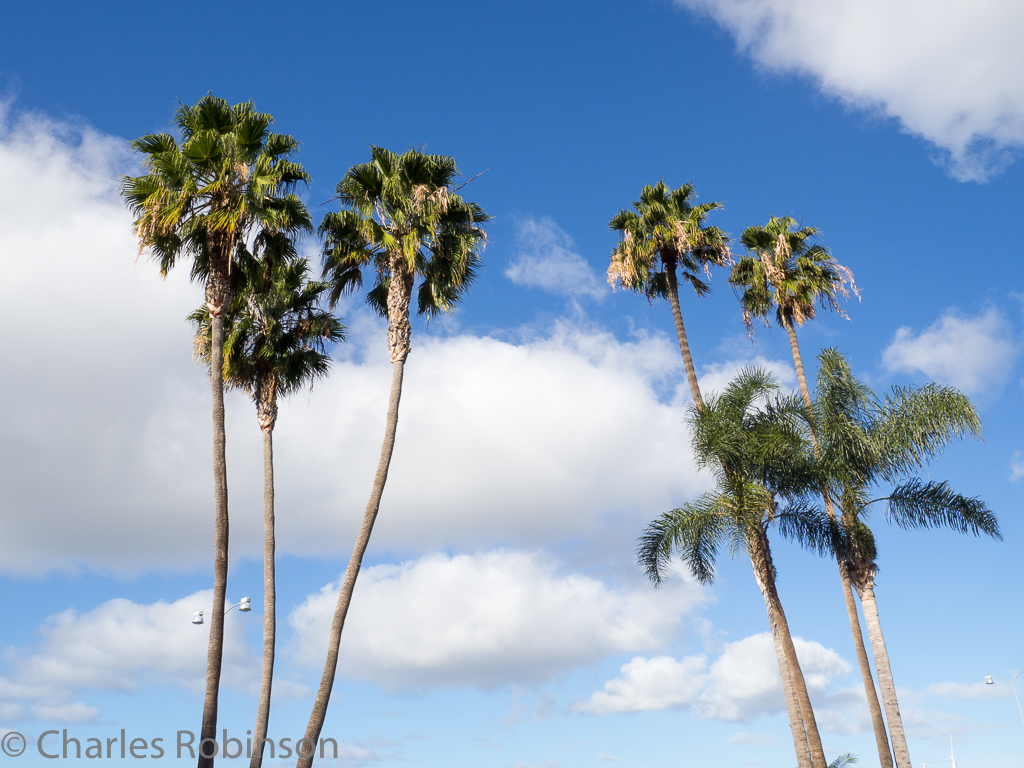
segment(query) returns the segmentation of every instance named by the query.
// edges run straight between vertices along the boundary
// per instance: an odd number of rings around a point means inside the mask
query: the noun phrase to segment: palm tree
[[[820,232],[814,227],[795,228],[798,224],[792,217],[772,217],[765,226],[749,226],[739,238],[748,251],[732,269],[729,280],[733,286],[742,289],[740,300],[748,332],[752,331],[754,317],[766,318],[774,307],[778,322],[787,332],[802,397],[809,412],[814,413],[795,328],[816,315],[816,303],[845,315],[838,303],[839,296],[859,295],[850,270],[836,262],[824,246],[810,243]],[[893,768],[892,756],[864,642],[849,575],[843,558],[837,555],[837,564],[858,665],[864,686],[881,768]],[[835,518],[833,505],[826,488],[822,492],[826,512],[831,519]],[[814,452],[818,452],[817,426],[812,422],[811,439]]]
[[[328,284],[307,281],[308,261],[297,257],[293,239],[284,233],[261,233],[256,242],[256,258],[241,263],[241,290],[235,290],[232,305],[225,319],[224,374],[227,386],[242,390],[253,399],[263,437],[264,471],[264,610],[262,673],[259,704],[253,736],[254,749],[249,768],[260,768],[268,726],[276,641],[275,498],[274,481],[273,435],[278,413],[278,399],[296,392],[328,372],[330,361],[326,346],[344,340],[342,323],[318,306]],[[197,326],[196,342],[197,354],[209,364],[211,356],[210,313],[205,306],[190,316]]]
[[[489,218],[478,205],[464,200],[452,187],[459,174],[453,157],[426,154],[414,149],[399,155],[379,147],[371,147],[371,161],[351,167],[335,190],[344,209],[327,215],[319,228],[324,238],[324,274],[330,285],[330,300],[333,306],[343,294],[361,286],[364,267],[374,275],[374,284],[367,294],[367,303],[388,320],[388,344],[393,368],[387,419],[380,460],[357,540],[341,586],[332,625],[326,663],[305,736],[309,744],[316,744],[323,726],[336,671],[340,640],[358,573],[380,505],[395,441],[405,362],[410,351],[410,308],[415,281],[421,279],[417,294],[418,313],[428,318],[453,310],[475,276],[486,239],[482,226]],[[300,756],[298,766],[311,766],[313,754]]]
[[[694,403],[700,409],[704,405],[699,388],[680,308],[677,269],[681,271],[683,279],[692,285],[699,297],[710,292],[710,286],[703,278],[710,278],[710,266],[723,266],[732,262],[727,237],[718,227],[704,225],[707,214],[723,206],[716,202],[693,205],[692,200],[696,197],[692,183],[673,190],[663,181],[643,187],[639,200],[633,202],[633,210],[623,209],[610,220],[610,228],[621,233],[621,239],[612,254],[607,278],[613,288],[618,284],[635,292],[645,294],[649,300],[666,297],[671,305],[678,341]]]
[[[944,526],[963,533],[986,534],[1001,539],[995,516],[980,499],[959,495],[943,482],[925,482],[912,475],[953,440],[969,435],[980,438],[981,422],[967,397],[953,388],[932,384],[919,388],[896,388],[881,401],[852,375],[848,361],[835,349],[825,349],[819,355],[820,362],[815,412],[821,447],[820,466],[831,495],[838,500],[841,510],[841,526],[846,539],[843,562],[863,607],[897,767],[910,768],[911,764],[888,656],[882,635],[874,593],[876,550],[874,536],[863,520],[874,503],[886,502],[889,520],[902,528],[926,528]],[[885,497],[869,499],[870,488],[881,483],[896,484]]]
[[[715,558],[724,544],[734,552],[744,550],[750,559],[755,579],[762,593],[772,631],[780,639],[776,647],[783,686],[792,685],[793,695],[786,702],[800,767],[827,765],[803,676],[778,592],[768,533],[773,524],[782,534],[819,550],[828,550],[833,539],[826,517],[803,499],[817,484],[815,465],[806,448],[806,413],[796,398],[780,398],[775,380],[763,371],[746,369],[720,395],[710,398],[703,409],[692,407],[689,418],[693,431],[693,447],[698,466],[711,470],[717,479],[717,488],[682,507],[663,514],[648,526],[638,546],[638,559],[655,585],[663,580],[674,552],[679,554],[699,583],[710,583],[714,577]]]
[[[251,102],[232,105],[209,94],[191,107],[181,105],[174,116],[182,141],[166,133],[145,135],[131,143],[134,150],[144,155],[145,175],[123,177],[120,191],[135,218],[134,224],[141,251],[149,251],[165,276],[182,257],[192,259],[192,277],[204,284],[206,305],[211,316],[211,385],[213,404],[213,453],[215,500],[214,549],[214,601],[211,617],[201,743],[216,737],[217,709],[223,647],[224,604],[227,583],[229,526],[226,470],[223,385],[224,316],[230,304],[232,263],[249,238],[259,230],[294,232],[312,229],[306,208],[291,191],[298,183],[309,183],[304,168],[290,159],[299,143],[290,136],[270,132],[271,115],[255,111]],[[200,751],[199,767],[212,766],[215,758]]]
[[[734,266],[729,277],[730,284],[743,290],[740,298],[745,324],[751,330],[754,316],[765,318],[775,308],[777,323],[787,331],[804,403],[810,412],[812,405],[796,335],[795,326],[814,318],[817,304],[831,309],[846,317],[837,300],[839,296],[859,295],[850,270],[837,263],[825,247],[808,241],[820,234],[813,226],[794,230],[797,223],[792,217],[771,217],[765,226],[750,226],[739,238],[748,251]]]

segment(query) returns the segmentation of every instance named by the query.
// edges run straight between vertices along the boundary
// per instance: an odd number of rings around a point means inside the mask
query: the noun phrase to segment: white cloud
[[[527,218],[520,224],[517,236],[517,254],[503,274],[515,284],[573,296],[581,295],[600,300],[609,293],[608,287],[600,282],[585,259],[575,251],[575,245],[571,237],[565,232],[549,217],[539,219]]]
[[[0,127],[0,263],[0,342],[13,366],[0,381],[0,398],[15,405],[0,425],[0,570],[15,574],[81,567],[126,572],[194,567],[210,559],[211,484],[209,391],[202,369],[191,360],[191,331],[184,318],[202,299],[182,264],[165,282],[145,257],[137,262],[130,217],[116,193],[116,173],[127,168],[123,141],[26,116]],[[678,353],[666,336],[647,336],[626,343],[599,329],[562,325],[544,333],[508,340],[470,336],[415,336],[407,370],[398,442],[374,544],[419,553],[441,547],[544,546],[554,539],[612,537],[624,560],[631,560],[631,536],[655,512],[670,508],[704,488],[690,461],[684,422],[687,399]],[[353,336],[328,380],[284,403],[275,435],[281,553],[346,556],[368,493],[380,448],[390,371],[382,329],[359,311],[345,318]],[[228,452],[233,555],[259,557],[261,540],[261,443],[251,403],[236,393],[228,395]]]
[[[16,717],[75,722],[96,720],[99,710],[75,699],[88,689],[135,692],[141,683],[171,684],[202,692],[205,680],[205,665],[209,623],[200,627],[190,623],[195,610],[205,609],[208,615],[213,593],[205,590],[169,603],[140,604],[124,599],[113,599],[83,614],[70,609],[50,617],[41,628],[41,640],[36,650],[6,648],[5,655],[12,670],[9,678],[0,677],[0,704],[17,711]],[[223,677],[225,685],[255,692],[259,688],[252,675],[258,664],[243,641],[244,626],[237,615],[226,620]],[[297,686],[285,680],[284,695],[295,695]]]
[[[824,4],[815,0],[675,0],[676,4],[710,16],[732,33],[740,49],[769,70],[800,73],[814,79],[822,90],[855,107],[877,110],[900,121],[904,128],[946,150],[950,171],[959,180],[981,180],[1007,163],[1009,152],[1024,145],[1024,81],[1015,74],[1024,71],[1024,6],[1015,0],[981,0],[936,4],[930,0],[836,0]]]
[[[983,682],[971,683],[942,682],[930,685],[923,693],[925,695],[963,701],[970,701],[987,700],[1011,696],[1013,690],[1005,684],[995,685],[989,685]]]
[[[601,715],[688,707],[700,717],[735,722],[784,711],[785,707],[774,647],[769,633],[760,633],[726,645],[716,660],[709,667],[705,655],[691,656],[676,660],[668,656],[649,658],[637,657],[621,667],[621,676],[607,682],[602,691],[595,692],[588,700],[574,702],[573,710]],[[827,717],[838,702],[849,707],[848,696],[839,701],[827,694],[830,682],[849,673],[851,667],[834,650],[826,648],[819,643],[795,637],[794,642],[810,695],[820,706],[815,709]],[[840,722],[834,718],[827,725]]]
[[[555,562],[543,555],[512,551],[494,551],[475,555],[432,554],[398,565],[378,565],[361,572],[342,641],[342,671],[350,676],[390,686],[410,687],[471,686],[485,688],[508,683],[537,683],[576,667],[593,663],[613,654],[660,648],[677,634],[683,616],[707,599],[704,590],[679,578],[657,592],[639,580],[631,587],[614,586],[580,573],[561,574]],[[313,666],[322,664],[326,639],[338,594],[336,583],[307,598],[288,618],[297,635],[296,659]]]
[[[668,655],[650,658],[636,657],[620,668],[621,676],[605,683],[603,690],[594,693],[588,701],[575,703],[573,710],[602,715],[618,713],[664,710],[691,704],[696,700],[706,679],[706,656],[689,656],[677,661]]]
[[[776,742],[775,735],[767,733],[753,733],[741,732],[730,736],[727,743],[736,744],[758,746],[774,746]]]
[[[1012,341],[1006,320],[994,307],[975,317],[967,317],[950,310],[928,328],[918,333],[907,327],[899,327],[893,339],[883,352],[882,361],[887,371],[913,374],[920,373],[941,383],[954,386],[969,394],[978,394],[992,390],[1002,385],[1010,371],[1018,354],[1017,345]]]
[[[1022,455],[1021,451],[1015,451],[1010,462],[1010,474],[1009,479],[1011,482],[1015,482],[1024,477],[1024,455]]]

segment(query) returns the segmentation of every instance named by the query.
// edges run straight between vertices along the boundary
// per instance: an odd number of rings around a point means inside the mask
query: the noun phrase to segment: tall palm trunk
[[[210,623],[204,705],[198,761],[198,768],[210,768],[214,763],[219,690],[224,642],[224,617],[228,567],[228,547],[229,529],[225,447],[226,443],[223,380],[224,310],[227,300],[218,306],[214,301],[211,310],[211,387],[213,403],[213,450],[215,506],[214,543],[214,592]],[[204,745],[210,745],[209,754],[204,753]]]
[[[868,659],[853,593],[853,588],[844,558],[838,558],[838,562],[848,616],[855,647],[858,664],[861,674],[867,700],[881,768],[893,768],[892,754],[884,720]]]
[[[912,768],[888,656],[880,624],[873,588],[873,572],[869,572],[857,587],[864,611],[865,620],[878,674],[879,685],[892,739],[894,755],[897,768]]]
[[[799,760],[801,752],[799,740],[805,736],[809,750],[809,768],[826,768],[827,764],[804,678],[797,657],[785,614],[775,586],[775,571],[766,534],[763,529],[752,534],[749,541],[749,552],[754,575],[764,599],[769,620],[776,629],[799,709],[799,720],[795,721],[791,713],[789,717]],[[784,669],[780,664],[780,675]],[[799,768],[808,768],[802,764]]]
[[[409,309],[414,275],[403,268],[402,254],[391,256],[391,278],[387,301],[389,320],[388,339],[393,368],[387,419],[381,455],[371,494],[348,566],[342,584],[332,623],[327,657],[321,681],[305,735],[306,749],[317,744],[324,723],[337,666],[341,636],[358,574],[378,512],[395,443],[405,363],[410,350],[411,326],[409,320]],[[300,754],[297,764],[298,768],[311,768],[316,751],[310,749],[310,754]]]
[[[810,751],[802,715],[793,684],[791,675],[776,621],[769,608],[769,620],[773,642],[779,668],[787,714],[790,720],[798,766],[800,768],[811,765]],[[794,723],[798,723],[799,727],[792,727]]]
[[[680,307],[675,262],[670,259],[666,259],[665,264],[667,277],[669,285],[669,299],[672,310],[678,341],[683,359],[685,370],[695,405],[699,410],[703,410],[704,404],[700,391],[689,347]]]
[[[260,697],[256,721],[253,733],[254,749],[249,768],[260,768],[262,761],[268,727],[275,655],[276,631],[276,563],[274,465],[273,454],[273,422],[267,427],[263,427],[264,489],[264,602],[263,653]]]
[[[880,768],[893,768],[892,757],[885,725],[865,647],[849,574],[844,558],[838,553],[836,557],[838,569],[857,659],[864,687],[880,762]],[[812,413],[813,406],[803,365],[797,337],[792,319],[787,317],[784,326],[787,332],[801,393],[808,413]],[[828,517],[834,524],[836,517],[832,501],[827,489],[822,488],[822,495]],[[813,423],[810,432],[814,452],[817,457],[820,451]]]

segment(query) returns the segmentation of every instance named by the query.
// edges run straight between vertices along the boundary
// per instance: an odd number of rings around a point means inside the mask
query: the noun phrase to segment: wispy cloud
[[[813,78],[821,89],[853,107],[875,110],[898,120],[907,131],[925,138],[944,151],[944,162],[955,179],[980,181],[1001,170],[1024,143],[1024,79],[1007,75],[1024,71],[1024,6],[1016,0],[978,0],[968,3],[943,3],[939,9],[932,0],[835,0],[825,3],[815,0],[675,0],[676,5],[709,15],[733,34],[739,48],[769,70],[799,73]]]
[[[521,222],[516,238],[516,255],[503,274],[515,284],[570,296],[586,296],[600,301],[609,293],[609,289],[599,281],[588,263],[576,250],[572,238],[549,217],[539,219],[527,218]]]
[[[936,381],[956,387],[968,394],[978,394],[991,391],[1002,386],[1020,351],[1010,336],[1010,328],[1002,314],[993,307],[982,314],[972,317],[949,311],[923,331],[917,332],[908,327],[900,327],[882,354],[882,363],[888,371],[914,374],[921,373]]]

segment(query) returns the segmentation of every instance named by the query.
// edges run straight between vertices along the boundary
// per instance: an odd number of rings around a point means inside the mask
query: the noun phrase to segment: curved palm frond
[[[996,517],[979,497],[968,497],[954,492],[946,482],[927,482],[914,478],[896,487],[885,499],[888,504],[888,517],[891,522],[904,529],[945,527],[960,533],[969,533],[975,535],[985,534],[997,539],[1002,539]]]

